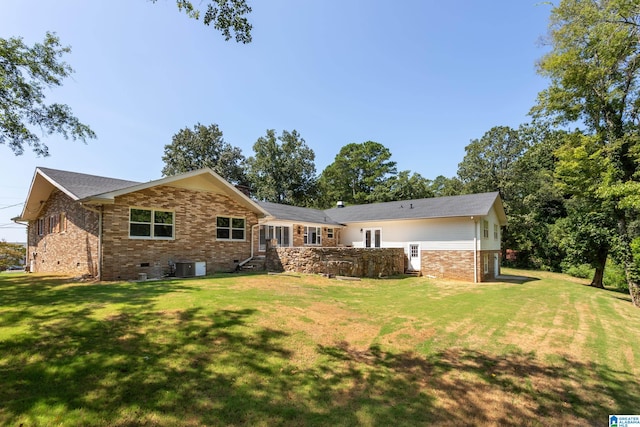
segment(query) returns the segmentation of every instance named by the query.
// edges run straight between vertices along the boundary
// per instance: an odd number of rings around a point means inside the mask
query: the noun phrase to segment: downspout
[[[474,283],[478,283],[478,258],[477,260],[478,253],[477,240],[478,224],[478,220],[472,216],[471,218],[474,222]]]

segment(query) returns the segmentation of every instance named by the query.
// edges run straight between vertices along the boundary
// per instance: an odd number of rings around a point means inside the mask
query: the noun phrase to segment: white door
[[[494,277],[497,277],[500,273],[500,259],[499,254],[494,254]]]
[[[421,271],[420,248],[420,244],[409,244],[409,269],[413,271]]]
[[[381,228],[372,228],[370,229],[364,229],[364,248],[381,248]]]

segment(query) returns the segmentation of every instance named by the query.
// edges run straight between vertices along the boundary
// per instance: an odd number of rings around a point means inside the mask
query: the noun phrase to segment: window
[[[499,239],[499,228],[498,224],[494,224],[494,239],[497,240]]]
[[[54,233],[58,232],[58,225],[59,217],[58,215],[54,215],[49,217],[49,233]]]
[[[174,238],[174,213],[170,211],[130,208],[129,234],[130,238],[170,239]]]
[[[381,248],[381,228],[376,229],[364,229],[364,248]]]
[[[327,238],[331,239],[334,238],[334,229],[332,228],[328,228],[327,231]]]
[[[489,238],[489,221],[485,220],[483,222],[483,237],[485,238]]]
[[[37,232],[39,236],[40,236],[44,235],[45,231],[45,222],[44,218],[39,218],[37,221]]]
[[[216,223],[217,227],[216,234],[217,239],[226,240],[245,240],[245,219],[243,218],[224,217],[218,216]]]
[[[313,245],[321,245],[321,227],[304,227],[304,244]]]
[[[489,256],[488,254],[484,254],[483,258],[484,270],[484,274],[488,274],[489,272]]]
[[[67,230],[67,220],[66,213],[61,213],[60,216],[59,227],[59,231],[62,232],[66,232]]]
[[[263,251],[266,250],[266,242],[269,240],[276,239],[279,247],[290,247],[290,227],[286,226],[260,226],[259,237],[259,250]]]

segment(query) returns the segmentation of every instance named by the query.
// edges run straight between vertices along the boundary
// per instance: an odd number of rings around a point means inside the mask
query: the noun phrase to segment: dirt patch
[[[273,307],[272,313],[260,321],[260,327],[278,328],[286,324],[287,331],[294,336],[303,335],[309,344],[294,349],[293,361],[303,365],[312,364],[317,357],[316,346],[330,346],[340,342],[348,342],[352,348],[359,350],[365,350],[369,348],[379,333],[379,326],[373,325],[360,315],[333,304],[318,302],[303,308],[299,307],[281,306]]]

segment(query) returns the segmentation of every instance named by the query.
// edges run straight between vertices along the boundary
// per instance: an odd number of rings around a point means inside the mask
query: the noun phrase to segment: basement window
[[[165,239],[174,239],[174,213],[169,211],[135,208],[130,208],[129,235],[130,238]]]

